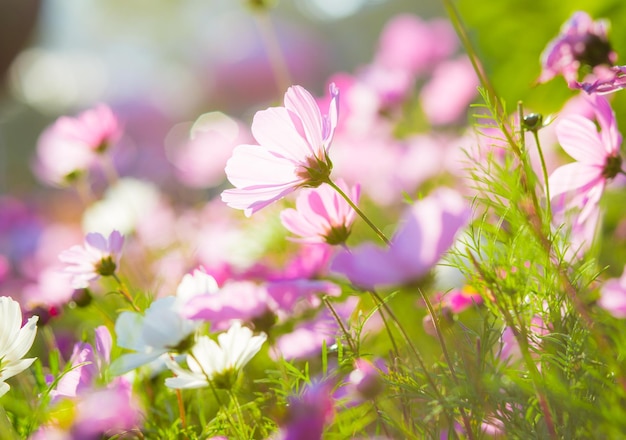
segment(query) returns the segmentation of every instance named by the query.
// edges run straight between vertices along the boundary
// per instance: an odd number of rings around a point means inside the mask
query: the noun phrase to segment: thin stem
[[[417,289],[425,303],[432,320],[434,328],[442,350],[445,359],[453,381],[458,388],[460,385],[452,362],[442,333],[439,324],[438,320],[433,307],[429,299],[420,288]],[[474,435],[472,430],[470,421],[463,407],[459,407],[459,410],[468,439],[474,439]]]
[[[111,276],[113,277],[118,284],[119,288],[119,293],[128,301],[135,311],[140,312],[141,312],[141,310],[136,304],[126,288],[126,287],[119,277],[118,278],[117,274],[113,273]]]
[[[349,333],[342,320],[330,302],[327,296],[325,294],[322,298],[322,300],[332,315],[342,331],[351,350],[354,355],[358,357],[358,351],[355,343],[350,333]]]
[[[267,52],[268,57],[274,76],[277,88],[281,92],[285,91],[291,85],[291,81],[288,67],[282,53],[278,39],[268,13],[264,11],[258,11],[254,16],[258,25],[261,37]]]
[[[110,186],[114,185],[119,179],[119,177],[111,156],[109,154],[103,153],[101,156],[101,160],[102,168],[108,184]]]
[[[537,148],[541,164],[544,182],[546,198],[546,206],[547,214],[550,218],[551,214],[551,201],[549,185],[548,180],[548,175],[547,168],[545,160],[540,143],[537,131],[533,129],[533,133]]]
[[[377,307],[378,313],[382,320],[387,332],[394,351],[394,356],[397,360],[400,357],[399,350],[396,342],[387,319],[381,308],[382,306],[379,301],[374,292],[370,291],[370,295],[372,296]]]
[[[382,240],[388,245],[390,245],[390,241],[380,229],[363,213],[343,190],[332,181],[329,179],[325,182],[328,184],[343,197],[346,201],[355,211],[368,225],[378,236]]]

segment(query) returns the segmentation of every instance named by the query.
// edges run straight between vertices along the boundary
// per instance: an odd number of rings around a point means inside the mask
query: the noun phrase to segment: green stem
[[[439,324],[438,320],[433,307],[429,299],[422,290],[418,288],[420,294],[425,303],[431,318],[438,339],[445,359],[453,381],[458,388],[460,385],[452,362],[442,333]],[[468,439],[472,440],[475,438],[472,430],[470,421],[463,407],[459,407],[459,410]]]
[[[326,182],[329,185],[343,197],[346,201],[355,211],[367,224],[378,236],[383,242],[389,246],[391,244],[389,239],[385,235],[367,216],[363,213],[343,190],[338,186],[329,178]]]
[[[545,160],[540,143],[537,131],[533,131],[533,132],[541,164],[543,177],[544,181],[546,198],[546,203],[547,215],[551,218],[551,202],[550,191],[548,181],[548,175],[547,168]]]
[[[126,288],[126,287],[119,277],[118,278],[117,274],[113,273],[111,276],[113,277],[118,284],[119,288],[119,293],[128,301],[135,311],[140,312],[141,312],[141,310],[136,304]]]
[[[322,300],[336,321],[345,337],[348,344],[354,356],[358,358],[358,350],[354,341],[351,335],[348,331],[340,317],[330,302],[327,296],[325,294],[322,298]]]

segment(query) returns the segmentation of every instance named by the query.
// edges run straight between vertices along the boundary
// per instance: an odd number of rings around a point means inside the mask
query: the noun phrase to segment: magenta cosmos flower
[[[563,75],[569,86],[573,85],[578,81],[579,69],[583,66],[593,68],[603,65],[609,66],[614,64],[618,56],[612,49],[608,41],[608,30],[609,26],[607,20],[599,20],[595,21],[585,12],[579,11],[574,13],[568,21],[563,24],[559,36],[552,40],[541,55],[542,72],[538,81],[544,83],[559,74]]]
[[[221,196],[223,201],[233,208],[244,210],[247,217],[300,187],[316,187],[328,181],[332,166],[328,153],[337,122],[338,112],[338,89],[331,83],[330,90],[332,97],[327,116],[322,114],[313,96],[301,86],[291,86],[284,95],[285,106],[269,108],[256,113],[251,127],[252,133],[259,145],[239,145],[234,149],[232,157],[228,160],[225,171],[228,179],[236,188],[223,191]]]
[[[34,169],[38,177],[45,182],[58,185],[70,183],[81,174],[93,166],[97,160],[99,154],[103,153],[120,138],[122,131],[121,126],[116,116],[108,106],[101,104],[94,108],[85,111],[74,117],[63,116],[43,132],[38,141],[37,148],[37,155]]]
[[[90,233],[86,235],[84,244],[83,246],[77,245],[59,254],[59,259],[66,264],[64,271],[72,275],[72,286],[77,289],[89,287],[89,282],[97,279],[101,276],[110,276],[114,274],[118,264],[124,240],[120,232],[115,230],[109,235],[108,239],[98,233]]]
[[[570,163],[557,168],[550,177],[548,181],[551,199],[566,193],[573,193],[572,205],[581,208],[578,222],[584,222],[599,202],[607,182],[614,178],[621,170],[622,159],[619,153],[622,140],[622,136],[618,130],[614,113],[606,99],[598,95],[591,95],[590,99],[600,131],[599,132],[594,121],[580,115],[570,115],[563,118],[556,127],[557,137],[562,147],[576,162]]]
[[[463,197],[452,189],[441,188],[425,198],[416,202],[405,211],[400,226],[392,238],[389,248],[382,248],[368,242],[350,251],[344,251],[336,256],[331,265],[331,270],[345,275],[354,284],[363,288],[372,288],[376,286],[387,286],[405,284],[418,280],[430,270],[453,244],[457,233],[469,220],[470,211]]]
[[[283,226],[294,234],[302,238],[292,240],[308,243],[327,243],[332,245],[344,243],[349,236],[351,227],[356,215],[355,211],[337,191],[325,183],[317,188],[302,190],[296,201],[296,209],[287,209],[281,212],[280,216]],[[342,188],[354,203],[357,203],[360,195],[360,189],[358,185],[349,190],[343,180],[337,179],[337,185]]]

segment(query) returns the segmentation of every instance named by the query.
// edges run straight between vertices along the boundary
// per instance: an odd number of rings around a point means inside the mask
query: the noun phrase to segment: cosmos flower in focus
[[[249,216],[300,187],[316,187],[328,181],[332,166],[328,153],[337,123],[338,111],[338,89],[331,83],[330,90],[332,97],[328,114],[322,115],[319,107],[312,95],[300,86],[293,86],[288,89],[284,96],[285,106],[269,108],[256,113],[251,127],[253,135],[259,145],[242,144],[235,148],[232,156],[228,161],[225,169],[228,179],[236,188],[222,191],[222,200],[232,208],[241,209]]]
[[[112,276],[117,268],[121,254],[124,241],[123,237],[116,229],[109,235],[108,239],[98,233],[90,233],[86,235],[84,244],[83,246],[77,245],[59,254],[59,260],[66,264],[64,271],[72,275],[72,284],[74,288],[79,289],[89,287],[89,282],[97,279],[101,276]]]
[[[592,104],[595,114],[595,121],[580,115],[569,115],[562,118],[558,123],[556,130],[557,137],[563,149],[576,161],[562,166],[556,169],[549,178],[548,186],[552,200],[566,193],[573,195],[569,206],[573,206],[581,209],[578,222],[583,223],[597,207],[606,185],[621,172],[622,159],[620,155],[622,136],[618,130],[615,115],[606,99],[598,95],[593,95],[588,98]]]
[[[22,315],[20,306],[18,302],[9,297],[4,296],[0,298],[0,397],[4,395],[10,388],[6,380],[18,374],[27,368],[34,362],[35,358],[22,359],[30,349],[34,341],[36,334],[38,317],[34,316],[28,319],[27,323],[22,328]]]
[[[280,215],[282,224],[292,233],[301,237],[292,240],[309,243],[327,243],[332,245],[344,243],[349,236],[351,227],[356,215],[355,211],[340,194],[326,183],[316,188],[303,190],[299,195],[296,201],[296,209],[287,209],[282,211]],[[338,179],[336,183],[350,198],[354,203],[358,203],[360,189],[358,185],[349,190],[342,180]]]

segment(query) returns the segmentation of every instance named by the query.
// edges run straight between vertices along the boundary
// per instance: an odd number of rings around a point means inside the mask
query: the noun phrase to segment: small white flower
[[[0,397],[6,393],[10,387],[5,381],[21,372],[30,366],[36,358],[22,359],[30,349],[34,341],[37,329],[36,324],[38,320],[37,316],[32,316],[22,328],[22,315],[19,303],[9,297],[0,297]]]
[[[242,326],[240,322],[236,321],[231,326],[227,332],[218,335],[218,343],[206,336],[199,337],[196,343],[187,356],[187,363],[189,370],[184,369],[171,360],[166,360],[167,365],[178,377],[166,378],[165,385],[171,388],[183,389],[204,387],[210,384],[218,388],[229,388],[233,383],[239,372],[259,351],[268,336],[264,333],[254,336],[250,329]]]

